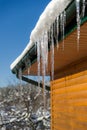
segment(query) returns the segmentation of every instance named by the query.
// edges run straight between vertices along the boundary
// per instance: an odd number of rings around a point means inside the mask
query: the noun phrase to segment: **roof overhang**
[[[76,48],[78,48],[77,45],[78,47],[77,40],[77,31],[76,29],[69,34],[64,40],[64,50],[63,49],[63,42],[61,41],[60,41],[58,50],[56,46],[55,45],[54,52],[54,65],[55,73],[57,70],[57,73],[59,69],[60,70],[66,66],[74,62],[83,58],[83,57],[87,57],[87,21],[81,25],[80,39],[79,44],[79,50]],[[35,62],[31,65],[30,70],[30,74],[35,75],[37,75],[37,69],[35,68],[39,68],[36,66],[38,66],[37,62]],[[48,57],[49,60],[48,65],[48,69],[47,74],[50,75],[50,69],[51,71],[50,66],[50,52],[49,50]],[[28,74],[28,68],[23,70],[23,74],[26,75]]]
[[[60,31],[59,34],[59,47],[58,51],[55,45],[55,54],[54,58],[55,64],[54,68],[55,70],[53,71],[60,70],[65,66],[66,66],[71,63],[77,60],[87,56],[87,44],[86,46],[87,38],[87,8],[86,6],[86,11],[85,16],[81,21],[81,29],[79,45],[79,51],[77,51],[77,37],[76,20],[76,12],[75,1],[72,1],[68,6],[66,9],[66,23],[65,32],[64,47],[64,51],[62,48],[63,43],[62,41]],[[22,74],[24,75],[28,75],[28,71],[30,67],[30,75],[37,75],[37,57],[36,44],[32,44],[34,45],[27,47],[29,46],[25,47],[29,49],[28,50],[27,53],[24,54],[22,58],[20,58],[20,59],[15,66],[11,68],[11,71],[15,74],[17,74],[19,69],[21,68],[22,70]],[[50,75],[50,51],[49,49],[48,58],[49,62],[48,63],[48,68],[47,75]],[[26,64],[27,62],[27,66]],[[49,45],[50,47],[50,44]]]

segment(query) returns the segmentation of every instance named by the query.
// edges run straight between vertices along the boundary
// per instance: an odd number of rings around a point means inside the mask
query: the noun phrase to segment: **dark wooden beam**
[[[22,76],[22,80],[36,86],[38,86],[38,82],[30,79],[24,76]],[[46,90],[50,91],[50,86],[45,85]],[[40,87],[43,88],[42,82],[41,84],[40,82]]]

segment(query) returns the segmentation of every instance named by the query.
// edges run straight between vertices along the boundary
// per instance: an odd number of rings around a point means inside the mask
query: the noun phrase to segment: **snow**
[[[30,40],[26,47],[23,51],[11,65],[11,67],[10,65],[11,70],[15,67],[26,54],[28,52],[38,39],[40,39],[42,35],[43,35],[45,31],[49,30],[49,28],[52,24],[56,18],[58,16],[62,13],[71,1],[72,0],[53,0],[50,2],[49,3],[39,18],[38,22],[37,22],[35,27],[32,31],[30,36]]]
[[[52,24],[58,15],[60,15],[60,13],[64,11],[64,10],[71,0],[52,0],[48,5],[40,17],[35,27],[31,33],[30,40],[31,38],[31,41],[35,42],[39,37],[40,39],[41,33],[42,35],[44,31],[49,29],[49,28]]]

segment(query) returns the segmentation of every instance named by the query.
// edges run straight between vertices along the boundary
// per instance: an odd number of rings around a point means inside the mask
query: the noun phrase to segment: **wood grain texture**
[[[71,70],[68,66],[66,70],[66,75],[51,82],[51,120],[51,130],[87,130],[87,59],[85,58],[86,59],[82,62],[74,62],[76,63],[71,66]],[[81,68],[86,68],[82,70]],[[72,68],[76,68],[77,69],[72,69]],[[61,73],[63,73],[62,70]],[[68,76],[67,74],[68,72]],[[79,67],[76,67],[77,66]]]

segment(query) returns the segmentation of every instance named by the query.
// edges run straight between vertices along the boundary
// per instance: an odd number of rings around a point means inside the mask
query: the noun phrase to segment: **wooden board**
[[[70,70],[70,67],[67,67],[67,69],[65,69],[66,75],[62,75],[64,76],[60,78],[51,82],[51,130],[87,130],[87,59],[85,59],[84,62],[77,62],[77,65],[76,62],[74,67],[74,63],[71,68]],[[76,66],[78,66],[77,69],[71,69],[75,67]],[[81,69],[81,68],[85,68],[86,69]],[[61,73],[63,73],[62,70]]]

